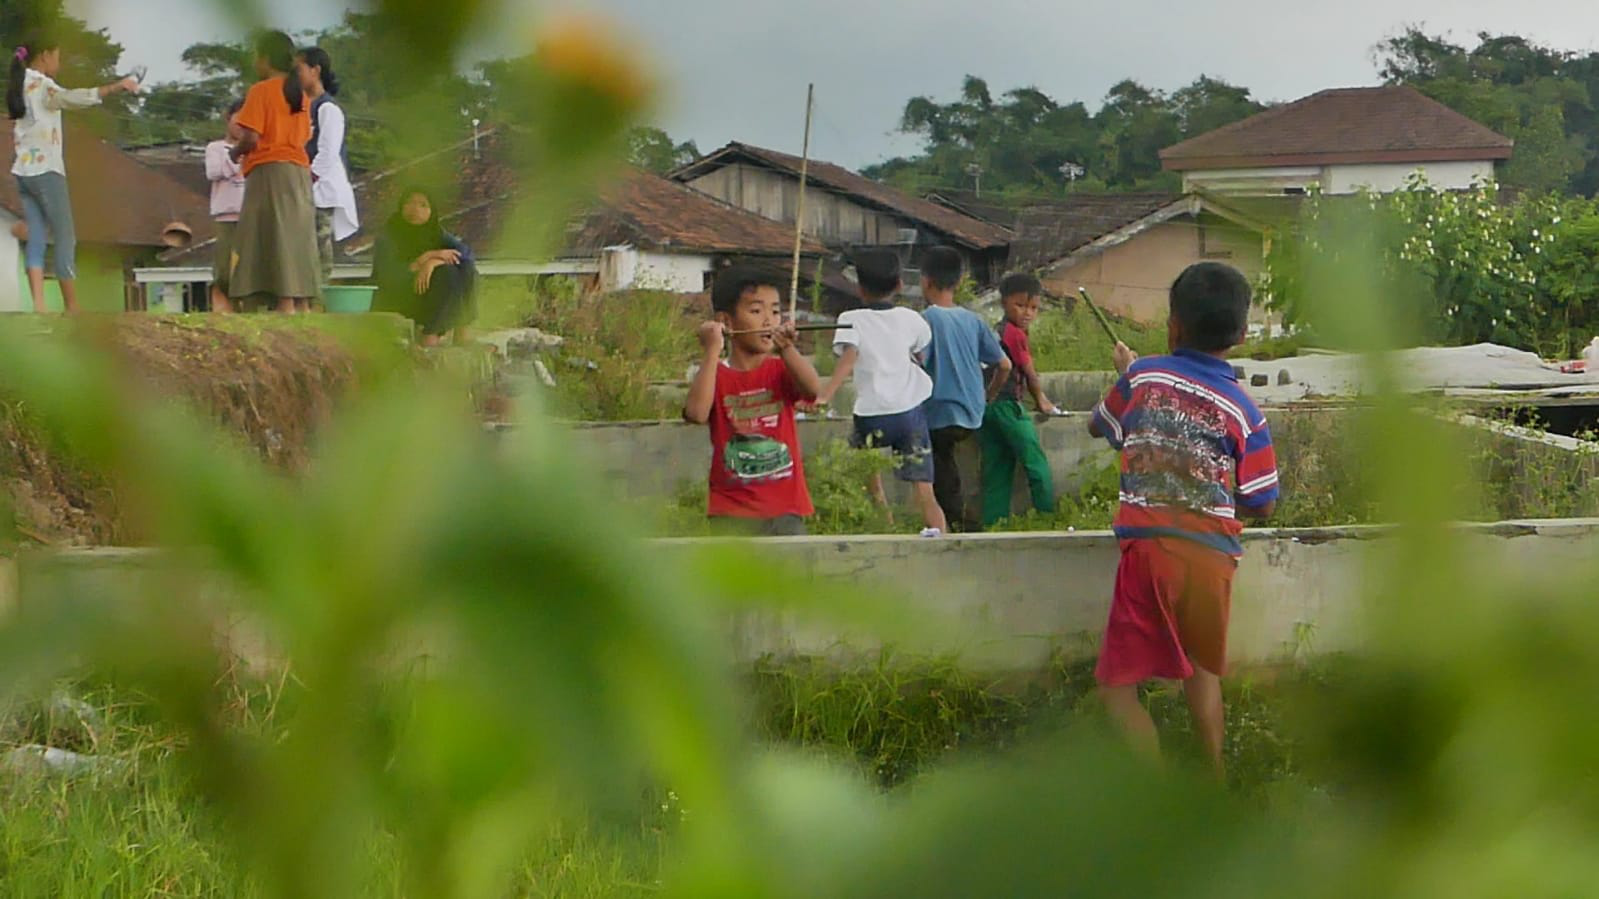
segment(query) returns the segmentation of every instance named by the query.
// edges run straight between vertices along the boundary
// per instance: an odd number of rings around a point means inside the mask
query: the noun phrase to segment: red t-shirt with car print
[[[773,356],[751,371],[740,371],[723,362],[719,364],[709,426],[713,451],[710,475],[708,516],[766,520],[791,515],[809,517],[814,511],[805,480],[795,418],[795,402],[811,399],[797,386],[782,359]]]

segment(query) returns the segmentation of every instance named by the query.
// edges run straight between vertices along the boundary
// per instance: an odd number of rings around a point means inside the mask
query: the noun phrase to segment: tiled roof
[[[1027,206],[1017,212],[1016,238],[1011,245],[1008,267],[1017,271],[1037,270],[1067,256],[1098,239],[1156,213],[1181,199],[1181,195],[1173,193],[1145,193],[1141,194],[1077,194],[1058,201]]]
[[[852,196],[866,204],[897,214],[935,231],[957,243],[976,249],[986,249],[1004,246],[1010,242],[1011,234],[1007,229],[909,194],[834,164],[813,159],[808,164],[808,183]],[[703,158],[672,173],[673,180],[688,181],[740,158],[798,176],[802,163],[801,157],[737,142],[733,142]]]
[[[946,188],[927,195],[927,200],[949,209],[992,224],[1009,229],[1014,227],[1018,208],[1020,204],[993,197],[980,195],[973,191]]]
[[[629,242],[646,248],[725,253],[785,256],[793,252],[794,229],[720,201],[685,185],[635,169],[601,192],[600,202],[585,219],[570,242],[572,250],[590,252],[610,244]],[[815,239],[806,239],[805,252],[815,255],[826,251]]]
[[[1231,124],[1160,151],[1165,169],[1177,171],[1212,168],[1370,163],[1435,162],[1453,160],[1496,160],[1510,158],[1513,141],[1411,88],[1398,86],[1327,90]]]
[[[86,243],[144,247],[162,247],[162,232],[172,221],[181,221],[191,229],[196,243],[209,240],[213,234],[208,198],[189,189],[167,175],[145,165],[85,129],[69,127],[65,137],[66,165],[70,180],[74,222],[79,241]],[[14,177],[0,178],[0,207],[19,218],[23,212]],[[14,157],[13,138],[10,128],[0,128],[0,160]]]
[[[725,203],[686,186],[643,171],[628,169],[602,191],[596,202],[569,225],[564,253],[590,254],[607,245],[630,243],[648,249],[672,249],[689,252],[786,256],[793,251],[794,230]],[[355,188],[364,230],[340,249],[348,256],[361,257],[369,251],[375,236],[397,207],[399,193],[416,183],[429,183],[438,170],[447,171],[454,196],[440,198],[442,225],[486,257],[512,248],[496,247],[507,220],[515,210],[520,179],[499,131],[491,130],[363,179]],[[199,247],[167,257],[169,262],[186,265],[198,264],[209,255],[209,247]],[[824,252],[822,245],[807,239],[804,252],[814,255]]]

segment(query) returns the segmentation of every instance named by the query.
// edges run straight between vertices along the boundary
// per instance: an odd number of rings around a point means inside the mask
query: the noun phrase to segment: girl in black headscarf
[[[458,344],[464,337],[464,329],[476,316],[473,292],[476,270],[470,250],[462,241],[445,231],[438,222],[429,193],[418,188],[401,193],[401,207],[387,222],[375,245],[373,275],[378,290],[373,303],[373,311],[396,312],[409,318],[421,328],[423,346],[437,346],[444,335],[453,331]]]

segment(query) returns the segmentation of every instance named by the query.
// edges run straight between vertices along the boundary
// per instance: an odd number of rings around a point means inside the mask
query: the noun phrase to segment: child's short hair
[[[713,312],[731,314],[735,311],[740,300],[750,290],[762,287],[771,287],[780,290],[777,280],[770,275],[752,267],[735,265],[717,272],[714,279],[711,299]]]
[[[1036,276],[1026,273],[1010,273],[1000,283],[1000,295],[1002,299],[1016,295],[1024,295],[1030,297],[1040,296],[1043,291],[1041,282]]]
[[[1244,275],[1230,266],[1215,262],[1205,262],[1190,266],[1174,282],[1170,291],[1170,311],[1173,318],[1180,324],[1185,346],[1203,352],[1218,352],[1230,349],[1242,341],[1247,327],[1251,298],[1251,288]]]
[[[920,274],[939,290],[948,290],[956,288],[960,282],[963,272],[963,261],[958,251],[948,246],[935,246],[926,251],[921,262]]]
[[[901,286],[901,266],[898,254],[892,250],[862,250],[852,256],[857,275],[857,281],[866,296],[874,298],[886,297],[895,293]]]
[[[236,97],[228,105],[225,118],[230,120],[240,112],[244,106],[245,100],[243,97]]]

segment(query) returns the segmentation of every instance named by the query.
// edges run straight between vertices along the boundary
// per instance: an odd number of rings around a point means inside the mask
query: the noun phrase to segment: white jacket
[[[343,148],[346,131],[346,120],[341,108],[336,103],[328,102],[320,106],[317,152],[311,166],[313,180],[313,197],[316,208],[333,210],[333,236],[336,241],[343,241],[359,230],[359,218],[354,190],[344,163]]]

